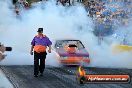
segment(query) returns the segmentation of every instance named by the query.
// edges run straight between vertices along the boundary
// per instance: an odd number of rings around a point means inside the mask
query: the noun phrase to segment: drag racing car
[[[84,64],[88,64],[90,63],[89,54],[80,40],[57,40],[55,44],[55,51],[56,51],[59,62],[63,65],[77,65]]]

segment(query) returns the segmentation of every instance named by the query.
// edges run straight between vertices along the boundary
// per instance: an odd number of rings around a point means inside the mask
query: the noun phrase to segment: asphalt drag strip
[[[12,84],[13,84],[14,88],[132,88],[132,82],[124,84],[120,83],[116,84],[108,84],[104,83],[98,84],[87,84],[81,85],[77,83],[76,77],[76,73],[78,68],[76,67],[56,67],[46,66],[46,68],[44,72],[44,76],[42,77],[35,78],[33,75],[33,66],[27,65],[15,65],[13,66],[1,66],[2,71],[4,72],[6,76]],[[132,80],[132,69],[121,69],[103,68],[93,68],[87,67],[85,69],[88,75],[89,74],[129,74]]]

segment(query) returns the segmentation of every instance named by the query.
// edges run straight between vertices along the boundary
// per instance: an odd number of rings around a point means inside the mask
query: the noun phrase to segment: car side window
[[[62,47],[62,43],[59,41],[57,41],[55,45],[55,48],[60,47]]]
[[[84,48],[80,41],[77,41],[77,44],[76,44],[78,48],[79,49],[83,49]]]

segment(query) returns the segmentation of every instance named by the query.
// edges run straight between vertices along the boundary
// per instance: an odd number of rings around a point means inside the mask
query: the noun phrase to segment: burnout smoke
[[[111,45],[113,44],[108,44],[104,41],[101,46],[98,45],[97,38],[93,33],[93,25],[94,27],[92,20],[87,15],[87,13],[82,5],[73,6],[69,7],[64,7],[60,5],[56,5],[56,1],[48,1],[45,3],[34,3],[32,8],[31,8],[27,10],[22,9],[20,16],[15,17],[17,16],[14,12],[13,6],[9,0],[1,0],[0,3],[2,7],[1,9],[0,7],[0,41],[5,44],[13,47],[13,51],[10,53],[6,53],[8,54],[7,58],[0,63],[0,64],[5,65],[26,65],[33,64],[33,58],[34,57],[29,54],[31,45],[30,44],[32,39],[36,34],[38,32],[36,32],[39,27],[43,27],[44,29],[44,33],[54,42],[59,39],[78,39],[82,41],[90,54],[91,62],[90,66],[97,67],[97,66],[102,67],[117,67],[132,68],[132,63],[131,65],[132,59],[130,58],[131,56],[132,55],[128,52],[118,55],[113,55],[111,51]],[[54,51],[52,53],[47,55],[46,64],[49,65],[58,66],[59,64],[56,58]]]

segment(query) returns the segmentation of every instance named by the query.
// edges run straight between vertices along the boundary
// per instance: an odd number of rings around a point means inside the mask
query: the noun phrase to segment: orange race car
[[[77,40],[57,40],[55,44],[55,50],[57,54],[59,61],[62,65],[77,65],[84,64],[88,64],[90,63],[89,54],[85,48],[81,41]]]

